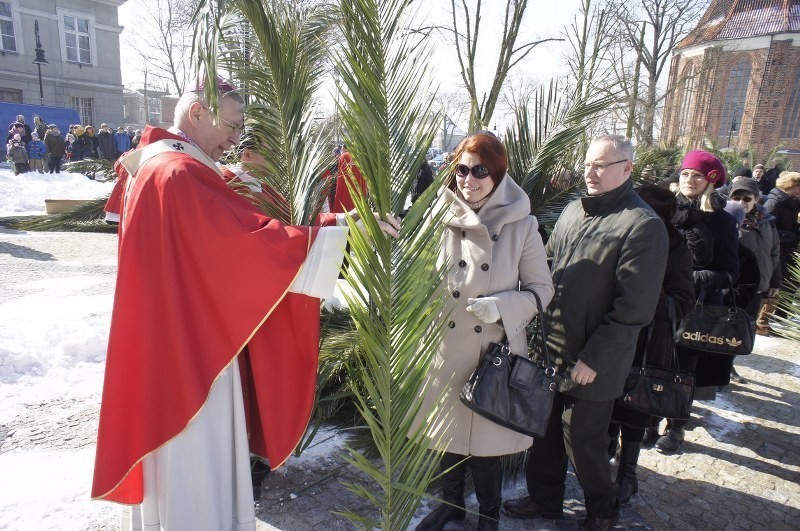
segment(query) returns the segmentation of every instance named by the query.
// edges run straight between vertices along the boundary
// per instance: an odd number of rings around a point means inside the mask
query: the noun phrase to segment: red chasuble
[[[217,172],[181,151],[186,142],[163,129],[147,127],[139,147],[167,138],[174,149],[145,161],[127,185],[119,236],[119,263],[100,416],[92,497],[129,504],[142,503],[143,493],[141,459],[181,433],[202,408],[219,373],[239,359],[248,416],[251,451],[268,458],[272,469],[284,463],[305,431],[313,405],[318,353],[319,299],[287,292],[307,255],[318,229],[285,225],[260,213],[253,205],[229,188]]]

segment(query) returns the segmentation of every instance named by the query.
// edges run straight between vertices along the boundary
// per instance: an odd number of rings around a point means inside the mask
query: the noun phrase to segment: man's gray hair
[[[627,159],[633,161],[634,155],[634,150],[633,145],[630,139],[622,135],[601,135],[592,139],[592,143],[607,143],[612,145],[616,152]]]
[[[174,111],[174,124],[177,128],[179,120],[188,114],[190,106],[197,101],[205,107],[207,107],[205,96],[203,91],[188,91],[181,95],[176,105]],[[218,95],[221,98],[234,98],[238,103],[243,103],[243,98],[237,93],[233,92],[229,92]]]

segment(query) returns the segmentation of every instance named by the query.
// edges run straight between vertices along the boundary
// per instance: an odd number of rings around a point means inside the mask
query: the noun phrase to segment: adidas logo
[[[737,339],[738,338],[735,337],[731,338],[725,338],[725,341],[729,346],[734,347],[738,347],[742,345],[742,341]]]

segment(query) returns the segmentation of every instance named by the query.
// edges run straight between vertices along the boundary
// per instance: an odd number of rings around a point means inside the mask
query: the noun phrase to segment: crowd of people
[[[529,198],[508,174],[508,156],[502,141],[489,131],[477,131],[465,137],[439,171],[447,172],[431,208],[446,211],[438,264],[451,264],[442,284],[448,298],[441,315],[445,325],[415,424],[444,426],[434,439],[447,441],[441,464],[444,501],[422,520],[417,529],[431,531],[465,518],[467,473],[471,474],[478,502],[479,530],[497,530],[502,513],[513,518],[562,518],[568,463],[574,467],[586,500],[585,530],[610,530],[618,520],[620,508],[639,492],[636,471],[641,448],[654,446],[665,456],[677,452],[683,442],[686,419],[663,419],[626,409],[618,402],[631,367],[647,353],[648,364],[673,368],[674,325],[698,299],[719,305],[732,296],[757,320],[759,333],[771,334],[770,319],[800,233],[800,172],[782,172],[773,179],[763,166],[731,172],[712,153],[693,149],[683,158],[673,190],[668,181],[635,187],[631,177],[635,155],[629,139],[611,134],[592,139],[584,159],[585,196],[569,203],[548,235],[531,213]],[[328,296],[344,259],[347,216],[356,217],[352,192],[368,194],[366,181],[345,146],[338,146],[325,178],[334,178],[326,208],[312,227],[290,226],[264,214],[264,204],[280,207],[284,198],[252,175],[265,172],[262,150],[244,131],[243,99],[229,83],[218,80],[219,115],[209,110],[201,87],[180,97],[170,129],[147,127],[138,142],[116,144],[105,126],[96,137],[89,127],[72,130],[71,152],[90,157],[129,151],[116,165],[119,181],[106,209],[120,218],[119,269],[100,418],[93,496],[134,506],[125,517],[134,528],[143,521],[157,529],[255,529],[249,454],[264,456],[272,469],[286,459],[304,430],[313,405],[320,298]],[[543,303],[548,345],[565,379],[555,397],[546,435],[535,440],[481,417],[458,401],[459,391],[491,342],[506,340],[512,353],[526,353],[526,325],[538,314],[533,292]],[[695,399],[706,399],[737,376],[732,356],[713,355],[677,346],[680,369],[694,375]],[[502,456],[527,451],[526,497],[502,501]],[[435,181],[429,163],[424,160],[411,191],[414,201]],[[270,275],[236,274],[236,264],[257,264],[270,269]],[[216,164],[225,150],[238,145],[239,163],[225,167]],[[399,221],[388,215],[378,226],[389,236],[398,237]],[[433,403],[441,403],[437,422],[428,416]],[[187,327],[185,323],[210,323],[214,326]],[[619,463],[614,481],[611,460]]]
[[[9,124],[6,149],[6,156],[9,163],[13,164],[15,175],[33,171],[40,173],[60,173],[62,163],[90,159],[102,159],[113,161],[117,159],[124,153],[137,146],[141,137],[141,131],[135,130],[131,125],[126,128],[120,126],[115,133],[107,123],[101,124],[99,131],[95,132],[93,125],[69,125],[69,130],[63,136],[56,124],[45,125],[39,116],[34,116],[34,128],[27,124],[24,115],[18,115],[15,121]]]

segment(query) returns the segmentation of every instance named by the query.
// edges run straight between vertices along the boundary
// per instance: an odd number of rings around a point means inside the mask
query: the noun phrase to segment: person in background
[[[26,147],[29,158],[29,166],[31,171],[38,171],[38,173],[44,173],[44,159],[46,152],[46,147],[43,141],[39,140],[39,135],[35,131],[31,133],[31,140]]]
[[[83,159],[84,145],[86,141],[84,137],[85,133],[85,130],[83,126],[79,124],[70,126],[70,131],[66,136],[67,144],[68,158],[70,162],[75,162]]]
[[[131,138],[122,126],[120,126],[117,131],[114,135],[114,139],[115,149],[117,153],[117,158],[121,155],[131,149]]]
[[[800,239],[800,172],[785,172],[780,175],[775,183],[775,187],[771,189],[764,202],[765,211],[775,218],[775,225],[779,237],[781,272],[783,280],[790,279],[788,265],[794,263],[794,254],[799,248],[798,243]],[[766,298],[757,319],[757,327],[760,321],[761,328],[771,333],[769,319],[776,312],[783,315],[783,310],[777,310],[777,297]]]
[[[717,193],[727,199],[729,195],[730,191],[730,184],[735,178],[740,177],[753,178],[753,173],[751,169],[747,166],[740,166],[734,171],[733,175],[726,184],[717,189]]]
[[[140,130],[136,130],[132,138],[131,143],[131,147],[133,148],[137,148],[142,137],[142,131]]]
[[[586,152],[584,180],[588,196],[571,201],[555,224],[545,249],[552,261],[551,270],[556,294],[544,313],[549,326],[548,345],[551,355],[565,360],[559,371],[569,374],[569,379],[555,397],[545,437],[536,440],[528,452],[526,478],[529,496],[503,503],[506,514],[516,518],[563,518],[568,463],[572,464],[584,493],[587,515],[583,525],[586,530],[608,530],[614,527],[619,517],[619,503],[607,453],[609,444],[608,430],[615,400],[622,393],[635,353],[636,342],[641,329],[652,321],[659,297],[668,255],[669,240],[665,225],[647,203],[635,192],[631,178],[634,150],[630,140],[622,136],[606,135],[593,139]]]
[[[25,130],[23,124],[19,122],[14,122],[9,125],[9,128],[7,138],[7,144],[14,140],[15,135],[20,135],[19,141],[21,141],[25,134]]]
[[[667,189],[654,185],[642,185],[636,191],[647,204],[651,206],[665,224],[669,239],[669,250],[666,269],[653,322],[639,332],[633,366],[640,366],[646,349],[646,366],[674,370],[673,352],[675,348],[672,319],[680,320],[688,313],[695,301],[692,254],[686,245],[683,234],[672,224],[677,205],[675,195]],[[616,482],[618,486],[617,497],[620,505],[626,505],[638,490],[637,468],[639,456],[646,428],[657,425],[661,419],[623,407],[616,401],[608,434],[612,437],[611,456],[616,452],[617,440],[621,434]]]
[[[46,154],[48,162],[48,169],[50,174],[60,174],[62,160],[66,152],[66,144],[56,124],[49,124],[44,139],[46,150]]]
[[[100,159],[112,161],[117,158],[117,153],[113,131],[106,123],[102,123],[99,131],[97,137],[98,155]]]
[[[766,178],[765,180],[764,178],[766,170],[764,164],[756,164],[753,168],[753,178],[759,185],[759,189],[761,193],[763,199],[770,191],[772,187],[768,188],[769,184]]]
[[[350,191],[350,187],[355,187],[360,190],[362,196],[366,196],[367,192],[366,182],[361,174],[361,171],[353,161],[351,155],[347,149],[346,145],[342,145],[342,152],[339,158],[337,169],[336,190],[333,204],[331,208],[331,212],[336,213],[343,213],[353,210],[355,207]]]
[[[84,129],[84,134],[81,138],[83,139],[82,148],[82,159],[98,159],[99,140],[92,125],[86,125]]]
[[[40,139],[44,139],[45,133],[46,135],[47,128],[41,118],[37,114],[34,117],[34,127],[32,132],[36,132]]]
[[[25,146],[31,139],[32,128],[26,123],[24,115],[18,115],[15,122],[21,124],[24,131],[21,135],[21,141]]]
[[[21,140],[21,135],[15,134],[14,138],[9,143],[7,146],[7,157],[10,162],[14,164],[14,174],[18,175],[22,173],[26,173],[28,169],[29,158],[25,147]]]
[[[743,307],[747,313],[756,319],[756,332],[760,335],[769,335],[769,327],[760,326],[757,319],[764,298],[777,298],[782,281],[780,257],[779,237],[774,224],[775,217],[767,213],[765,208],[759,204],[760,192],[757,181],[744,177],[738,177],[732,182],[729,201],[740,205],[744,211],[744,217],[739,226],[739,278],[734,287],[737,306]],[[734,367],[730,378],[738,383],[745,383]]]
[[[432,169],[427,160],[423,160],[421,164],[411,190],[411,197],[412,205],[433,183],[434,178]]]
[[[451,265],[445,281],[451,299],[441,314],[450,322],[435,356],[422,404],[414,424],[415,428],[429,422],[428,413],[444,393],[445,397],[442,405],[444,433],[434,435],[449,443],[441,461],[444,504],[439,505],[416,526],[418,531],[440,531],[448,522],[464,520],[466,470],[470,469],[479,506],[479,531],[497,530],[501,507],[502,473],[501,456],[522,451],[531,445],[531,438],[503,427],[475,413],[460,402],[459,392],[491,342],[499,343],[506,337],[512,353],[527,352],[526,326],[538,313],[533,290],[545,307],[553,295],[553,288],[536,218],[530,214],[530,199],[507,173],[508,159],[504,145],[489,131],[480,131],[467,136],[458,144],[454,157],[458,163],[440,191],[434,210],[446,209],[444,234],[438,263]]]
[[[736,222],[724,209],[727,201],[715,191],[726,183],[726,172],[723,164],[715,155],[703,150],[692,150],[687,153],[682,161],[677,199],[677,211],[673,220],[674,225],[684,232],[693,258],[693,274],[695,293],[707,304],[722,304],[722,291],[737,280],[739,270],[738,251],[738,234]],[[716,389],[729,383],[733,357],[725,355],[715,355],[679,346],[678,353],[681,370],[695,374],[695,399],[699,399],[699,388],[705,388],[705,393],[715,393]],[[685,437],[686,419],[668,419],[666,430],[656,441],[655,446],[658,451],[665,454],[673,454],[679,450]],[[652,428],[646,435],[649,444],[657,435],[657,428]],[[714,398],[715,394],[710,394],[702,399]]]

